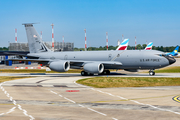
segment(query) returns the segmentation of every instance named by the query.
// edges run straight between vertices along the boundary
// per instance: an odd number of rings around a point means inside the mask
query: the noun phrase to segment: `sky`
[[[108,32],[108,44],[116,47],[118,39],[122,42],[122,33],[124,36],[124,38],[129,38],[129,45],[134,46],[136,37],[137,44],[146,44],[146,42],[153,42],[155,46],[175,46],[180,44],[180,0],[0,0],[0,47],[8,47],[9,43],[15,42],[15,28],[17,28],[18,43],[26,43],[27,41],[26,32],[23,23],[39,23],[33,25],[39,34],[42,30],[43,41],[48,42],[52,41],[52,29],[51,24],[54,23],[54,39],[58,42],[62,42],[62,36],[64,36],[64,42],[74,42],[74,47],[83,48],[85,39],[84,29],[86,28],[87,43],[87,47],[93,47],[106,46],[106,32]]]

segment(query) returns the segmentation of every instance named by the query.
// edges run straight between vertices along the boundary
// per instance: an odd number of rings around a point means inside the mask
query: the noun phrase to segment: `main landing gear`
[[[93,76],[95,74],[87,72],[83,71],[81,71],[81,75],[84,76]],[[98,75],[109,75],[110,73],[110,71],[109,70],[105,70],[100,74]]]
[[[156,75],[155,74],[154,70],[150,70],[149,73],[150,76]]]
[[[100,74],[98,75],[110,75],[110,71],[109,70],[105,70]]]
[[[87,72],[83,71],[81,71],[81,75],[84,76],[93,76],[95,74]]]

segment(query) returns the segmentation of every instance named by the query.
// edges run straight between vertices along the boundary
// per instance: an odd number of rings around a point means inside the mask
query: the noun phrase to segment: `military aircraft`
[[[82,69],[81,74],[82,76],[89,75],[99,74],[103,74],[107,75],[110,74],[110,69],[123,69],[127,71],[134,72],[135,72],[140,69],[148,69],[149,71],[149,75],[155,75],[155,74],[154,70],[160,68],[165,67],[169,65],[174,63],[176,61],[173,57],[164,55],[165,53],[160,51],[152,50],[123,50],[101,51],[77,51],[57,52],[53,52],[46,47],[42,40],[41,40],[39,35],[35,29],[32,23],[26,23],[28,24],[23,24],[25,27],[27,35],[28,42],[30,53],[26,55],[27,59],[15,59],[13,60],[20,61],[32,61],[37,62],[46,66],[55,71],[62,72],[68,71],[70,68],[81,69]]]

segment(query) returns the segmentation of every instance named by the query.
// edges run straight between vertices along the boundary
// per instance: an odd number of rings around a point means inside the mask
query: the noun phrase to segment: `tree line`
[[[6,47],[0,47],[0,51],[8,51],[8,48]]]
[[[165,52],[172,52],[175,48],[176,46],[165,47],[161,46],[155,47],[157,46],[153,46],[152,48],[153,50],[157,50]],[[102,50],[106,50],[107,49],[106,46],[102,47],[102,46],[98,47],[88,47],[87,50],[90,51]],[[137,50],[140,50],[145,49],[146,45],[147,44],[140,45],[142,44],[138,44],[136,47]],[[108,46],[108,50],[117,50],[115,49],[119,46]],[[8,47],[0,47],[0,51],[8,51],[9,50]],[[74,50],[75,51],[84,51],[84,48],[79,48],[75,47]],[[135,46],[128,46],[127,49],[130,50],[135,50]]]
[[[165,47],[161,46],[155,47],[157,46],[153,46],[152,48],[153,50],[157,50],[165,52],[172,52],[175,48],[176,46]],[[88,47],[87,49],[88,51],[103,50],[107,50],[107,48],[105,45],[104,47],[100,46],[99,48],[97,47]],[[138,44],[136,47],[136,50],[142,50],[146,48],[144,47],[148,46],[146,44],[140,45],[142,44]],[[108,50],[117,50],[115,49],[119,46],[108,46]],[[128,44],[127,50],[135,50],[135,46],[129,46]],[[75,51],[84,51],[84,48],[79,48],[75,47],[74,50]]]

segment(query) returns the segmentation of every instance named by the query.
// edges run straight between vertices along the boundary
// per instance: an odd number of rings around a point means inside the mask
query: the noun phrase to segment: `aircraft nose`
[[[167,58],[169,62],[169,64],[172,64],[176,62],[176,59],[172,57],[168,56],[170,57],[167,57]]]

